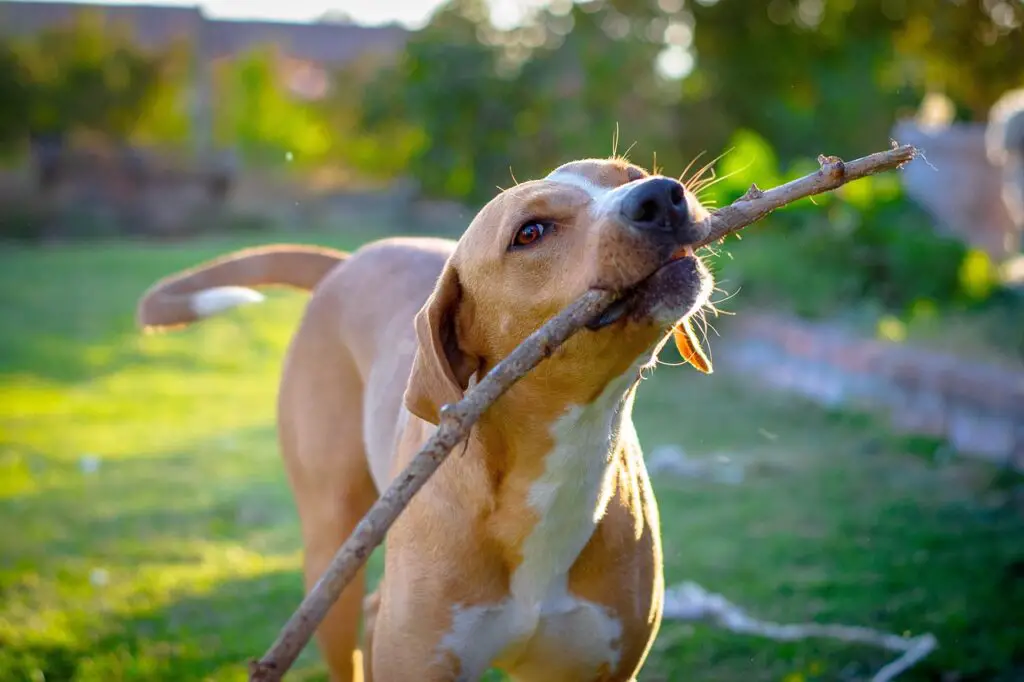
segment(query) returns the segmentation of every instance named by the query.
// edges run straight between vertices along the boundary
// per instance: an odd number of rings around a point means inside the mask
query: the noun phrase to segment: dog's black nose
[[[622,200],[621,211],[624,219],[635,228],[643,230],[656,230],[670,232],[677,232],[689,222],[689,213],[683,184],[675,180],[663,177],[655,177],[638,182]]]

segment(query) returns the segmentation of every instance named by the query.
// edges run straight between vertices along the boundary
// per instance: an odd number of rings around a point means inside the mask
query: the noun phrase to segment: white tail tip
[[[192,295],[189,304],[194,313],[201,318],[206,318],[242,305],[257,303],[264,301],[265,297],[255,290],[243,287],[231,286],[223,286],[204,290]]]

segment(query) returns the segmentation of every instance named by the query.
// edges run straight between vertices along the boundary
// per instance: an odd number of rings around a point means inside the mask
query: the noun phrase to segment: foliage
[[[733,286],[742,286],[745,298],[766,297],[790,303],[801,314],[816,316],[867,303],[904,313],[923,300],[940,307],[972,305],[988,300],[998,287],[995,268],[984,254],[973,250],[956,239],[937,234],[931,218],[904,195],[897,176],[892,174],[865,178],[829,194],[798,202],[777,211],[758,227],[753,241],[730,242],[716,259]],[[752,131],[739,130],[729,146],[735,151],[722,160],[723,180],[713,189],[712,200],[723,204],[735,200],[749,185],[749,178],[767,179],[766,184],[776,184],[803,175],[817,166],[809,160],[796,163],[783,174],[774,163],[774,153],[765,140]]]
[[[749,129],[768,139],[781,161],[788,164],[821,150],[849,157],[885,144],[897,116],[909,112],[929,89],[945,90],[969,118],[984,120],[988,107],[1007,89],[1024,83],[1024,4],[976,0],[954,3],[937,0],[917,3],[865,0],[822,3],[818,0],[777,0],[760,6],[735,0],[704,2],[617,0],[551,4],[518,29],[496,30],[479,0],[452,0],[408,44],[401,67],[385,73],[368,89],[374,105],[367,109],[367,124],[400,120],[421,130],[420,146],[409,155],[408,170],[431,192],[480,201],[508,182],[508,165],[523,177],[540,175],[567,158],[608,154],[611,132],[620,125],[625,148],[636,141],[636,156],[645,161],[656,150],[663,167],[677,169],[699,152],[717,153],[736,129]],[[656,58],[670,48],[695,60],[695,69],[678,82],[655,74]]]
[[[330,150],[330,134],[322,117],[314,106],[290,95],[285,89],[276,70],[276,50],[272,45],[250,51],[223,66],[215,79],[218,105],[214,122],[215,138],[220,144],[235,147],[247,161],[258,164],[279,164],[288,159],[301,164],[319,160]]]
[[[988,108],[1007,89],[1024,84],[1024,3],[980,0],[907,2],[887,0],[843,0],[835,3],[816,0],[777,0],[756,6],[737,0],[688,3],[694,30],[695,74],[684,86],[684,112],[699,104],[727,118],[730,129],[751,128],[770,140],[783,160],[790,161],[815,149],[851,157],[885,143],[897,115],[915,106],[927,89],[943,90],[975,120],[985,120]]]
[[[404,120],[421,129],[420,143],[411,153],[407,169],[428,192],[478,202],[492,197],[496,186],[508,186],[517,174],[532,176],[549,170],[568,158],[611,153],[616,122],[628,120],[632,111],[654,111],[659,94],[650,68],[656,52],[649,41],[612,40],[600,27],[604,15],[573,6],[548,8],[535,22],[511,31],[500,31],[492,25],[480,0],[457,0],[445,6],[422,32],[412,37],[399,65],[382,73],[369,88],[364,120],[370,129]],[[645,116],[647,127],[637,126],[647,141],[665,140],[665,134]]]
[[[146,105],[135,112],[130,135],[132,142],[167,148],[186,148],[192,140],[191,97],[191,83],[195,68],[193,46],[189,40],[179,40],[174,42],[159,54],[159,70]]]
[[[384,78],[383,74],[392,73],[393,64],[368,54],[332,74],[331,88],[318,107],[331,134],[332,156],[343,164],[373,178],[393,178],[407,172],[412,158],[425,142],[423,128],[404,117],[391,116],[384,120],[376,120],[373,125],[366,125],[367,121],[374,118],[373,110],[377,103],[398,96],[397,84]]]
[[[18,145],[25,130],[25,124],[28,118],[29,102],[29,89],[28,76],[15,50],[8,43],[0,42],[0,115],[0,158]]]
[[[27,131],[33,134],[63,135],[78,127],[127,138],[141,113],[149,104],[159,79],[160,68],[159,57],[136,50],[129,37],[119,31],[104,27],[91,13],[81,13],[73,25],[48,28],[33,38],[15,45],[14,52],[26,78]]]

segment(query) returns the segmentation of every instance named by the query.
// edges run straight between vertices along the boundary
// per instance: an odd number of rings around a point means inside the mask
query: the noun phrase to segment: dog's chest
[[[475,682],[489,667],[499,667],[521,679],[534,681],[552,679],[588,679],[617,666],[623,628],[614,613],[602,606],[573,596],[564,591],[557,594],[552,594],[541,603],[527,603],[512,597],[498,604],[454,608],[452,630],[442,640],[442,650],[455,655],[459,661],[460,679]]]
[[[526,679],[561,679],[551,667],[556,661],[572,674],[597,675],[600,670],[617,667],[623,626],[610,609],[571,594],[568,584],[568,573],[590,539],[607,507],[614,472],[611,455],[627,405],[622,401],[633,375],[611,383],[593,404],[569,409],[552,427],[554,449],[547,455],[544,473],[531,484],[527,501],[537,521],[521,547],[522,560],[511,576],[509,597],[499,603],[453,607],[453,626],[440,645],[443,651],[456,655],[466,679],[475,679],[491,666],[499,666]],[[632,432],[632,423],[626,420],[626,427]]]

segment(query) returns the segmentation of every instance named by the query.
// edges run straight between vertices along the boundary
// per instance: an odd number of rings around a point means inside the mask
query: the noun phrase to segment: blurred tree
[[[30,84],[26,73],[17,54],[8,44],[0,43],[0,107],[0,158],[14,151],[27,133],[27,123],[30,97]]]
[[[46,29],[31,39],[15,44],[12,49],[25,75],[25,128],[34,135],[63,136],[78,127],[121,138],[128,137],[142,113],[150,104],[160,79],[160,56],[144,53],[133,46],[127,34],[102,24],[95,14],[82,12],[73,24]]]
[[[400,65],[380,75],[369,88],[363,115],[365,123],[373,129],[403,121],[419,127],[418,144],[411,152],[408,169],[427,192],[478,202],[515,181],[512,176],[534,177],[573,157],[603,156],[613,152],[613,139],[618,123],[622,129],[620,154],[636,140],[647,153],[670,140],[674,129],[664,92],[652,69],[659,45],[611,8],[582,7],[558,1],[523,25],[503,32],[491,24],[486,5],[480,0],[454,0],[439,11],[425,29],[410,40]]]
[[[322,161],[330,150],[330,135],[322,113],[314,104],[302,101],[288,92],[278,77],[278,52],[272,45],[252,50],[221,66],[215,78],[218,105],[214,120],[214,136],[218,143],[236,148],[243,158],[251,163],[277,165],[287,163],[308,164]]]
[[[158,74],[145,107],[140,110],[133,126],[131,138],[142,143],[168,145],[181,148],[188,142],[193,132],[189,109],[194,59],[194,46],[186,39],[174,43],[160,54]]]
[[[424,142],[423,129],[407,117],[395,115],[384,115],[383,110],[387,110],[394,114],[393,108],[399,100],[399,93],[395,86],[393,62],[371,52],[332,74],[332,84],[326,97],[318,106],[331,133],[332,156],[342,163],[371,177],[391,178],[404,172],[410,167],[412,156],[418,153]]]
[[[639,163],[650,167],[654,151],[665,152],[669,141],[679,132],[672,116],[664,84],[655,73],[654,64],[662,45],[660,31],[652,36],[647,20],[627,18],[610,6],[601,8],[575,6],[564,15],[553,8],[537,19],[553,39],[554,48],[537,52],[534,68],[541,76],[539,84],[554,106],[544,114],[543,128],[548,136],[546,166],[556,165],[572,158],[608,155],[614,151],[621,154],[632,148]]]
[[[495,32],[490,23],[486,5],[480,0],[455,0],[439,10],[428,26],[410,39],[401,63],[377,78],[365,112],[367,121],[372,127],[394,126],[396,119],[409,120],[421,129],[420,143],[409,158],[409,170],[426,192],[475,201],[493,193],[494,183],[509,183],[508,169],[518,113],[530,100],[517,73],[501,73],[501,50],[487,38]]]
[[[885,143],[898,112],[916,106],[927,88],[944,90],[976,119],[983,121],[988,108],[1006,88],[1024,83],[1024,3],[987,0],[925,0],[917,3],[906,0],[773,0],[765,5],[728,0],[679,3],[679,16],[694,25],[695,74],[684,82],[683,117],[700,121],[699,111],[729,122],[727,128],[752,128],[770,140],[782,159],[788,160],[818,149],[849,156]],[[708,127],[721,135],[721,125]]]
[[[904,0],[896,5],[906,9],[906,16],[900,14],[894,44],[898,59],[891,70],[894,74],[890,81],[943,91],[968,112],[970,118],[978,122],[987,120],[989,108],[1008,90],[1024,85],[1024,3],[1019,0],[963,0],[959,2],[944,0],[921,0],[911,3]]]

